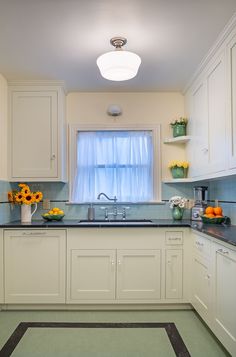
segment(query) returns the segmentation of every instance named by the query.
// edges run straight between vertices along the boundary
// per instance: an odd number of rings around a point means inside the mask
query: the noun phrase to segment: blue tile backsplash
[[[131,208],[127,212],[127,218],[171,219],[171,211],[169,207],[168,201],[171,196],[178,195],[191,199],[193,198],[193,187],[197,185],[206,185],[209,189],[209,196],[208,198],[211,204],[217,199],[224,210],[224,214],[231,218],[232,224],[236,224],[236,177],[229,177],[216,180],[191,183],[162,184],[162,198],[164,202],[163,204],[137,204],[127,205]],[[64,210],[67,219],[83,219],[87,218],[87,214],[88,204],[78,205],[67,204],[69,196],[69,188],[68,184],[55,182],[47,183],[40,183],[29,183],[31,190],[35,191],[39,190],[43,192],[45,198],[49,199],[51,202],[51,207],[57,206]],[[0,180],[0,223],[4,223],[13,220],[18,220],[20,216],[20,206],[11,206],[7,201],[7,192],[18,185],[16,184],[11,184]],[[105,206],[106,202],[95,205],[96,218],[104,218],[104,211],[101,210],[101,206]],[[39,203],[37,211],[33,217],[33,219],[41,219],[41,214],[46,212],[42,208],[42,203]],[[186,209],[184,213],[184,218],[190,218],[190,210]],[[111,205],[106,205],[109,207],[112,209]]]

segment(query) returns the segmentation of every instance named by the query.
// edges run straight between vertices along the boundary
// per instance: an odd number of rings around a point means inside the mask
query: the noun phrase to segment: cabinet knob
[[[55,160],[56,159],[56,155],[54,154],[52,154],[51,159],[51,160]]]

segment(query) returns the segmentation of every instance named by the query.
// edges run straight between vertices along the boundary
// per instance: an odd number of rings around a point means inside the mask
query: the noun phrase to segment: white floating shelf
[[[182,183],[193,182],[193,179],[191,178],[184,178],[180,179],[163,179],[162,182],[165,183]]]
[[[164,144],[173,144],[171,143],[175,144],[173,143],[179,144],[183,144],[187,143],[190,139],[190,136],[181,136],[173,138],[168,138],[164,139]]]

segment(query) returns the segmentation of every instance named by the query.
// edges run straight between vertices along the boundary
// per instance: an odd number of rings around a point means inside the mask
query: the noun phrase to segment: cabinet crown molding
[[[48,86],[52,86],[61,87],[64,91],[66,95],[67,93],[67,89],[64,81],[60,80],[9,80],[7,81],[9,86]]]

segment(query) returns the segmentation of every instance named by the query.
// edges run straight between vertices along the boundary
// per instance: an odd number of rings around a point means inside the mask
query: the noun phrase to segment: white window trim
[[[71,198],[72,198],[72,183],[76,173],[77,153],[77,132],[84,131],[104,131],[139,130],[147,130],[152,131],[153,137],[153,185],[154,199],[146,203],[161,202],[161,135],[160,124],[150,125],[145,125],[137,124],[133,125],[129,124],[125,125],[108,126],[107,124],[95,124],[83,125],[74,123],[69,125],[69,203],[76,204],[84,204],[84,202],[73,202]]]

